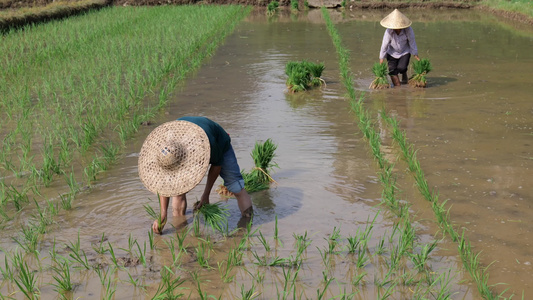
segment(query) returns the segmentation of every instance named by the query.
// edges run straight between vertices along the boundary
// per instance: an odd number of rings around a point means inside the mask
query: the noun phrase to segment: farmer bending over
[[[147,137],[141,149],[139,157],[139,177],[147,189],[154,193],[159,195],[162,223],[160,231],[157,219],[152,226],[153,232],[161,234],[167,219],[167,211],[170,199],[172,197],[172,216],[185,216],[187,206],[186,193],[193,189],[202,179],[207,171],[207,181],[200,201],[194,205],[194,209],[198,209],[203,205],[209,203],[209,196],[215,182],[219,175],[223,178],[225,187],[235,195],[242,216],[247,218],[251,217],[253,210],[251,198],[244,188],[244,183],[231,142],[230,136],[219,124],[205,117],[181,117],[177,120],[165,123],[154,129]]]
[[[379,55],[380,63],[383,63],[384,59],[387,58],[389,73],[394,86],[399,86],[408,82],[407,71],[411,54],[418,60],[419,60],[417,47],[413,30],[410,26],[412,23],[406,16],[396,9],[394,11],[381,20],[380,24],[387,29],[385,31]],[[402,74],[402,79],[401,84],[398,74]]]

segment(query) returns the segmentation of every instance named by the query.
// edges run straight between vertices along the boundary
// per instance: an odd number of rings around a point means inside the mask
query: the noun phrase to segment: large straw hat
[[[204,130],[196,124],[186,121],[172,121],[163,124],[154,129],[148,136],[144,142],[139,155],[138,166],[140,179],[147,189],[154,193],[167,197],[180,195],[186,193],[195,187],[203,178],[208,168],[210,157],[210,147],[209,140]]]
[[[393,29],[401,29],[409,27],[412,23],[408,18],[397,9],[394,10],[394,11],[381,20],[380,24],[384,27],[386,28]]]

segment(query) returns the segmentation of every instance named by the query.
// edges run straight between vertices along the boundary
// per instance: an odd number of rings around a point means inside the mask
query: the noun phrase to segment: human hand
[[[158,234],[162,234],[163,230],[164,227],[166,223],[166,219],[165,219],[161,221],[161,224],[159,224],[159,220],[155,220],[152,225],[152,228],[153,232]]]
[[[379,61],[381,65],[383,63],[384,59],[381,59]]]
[[[418,55],[413,56],[416,57],[414,58],[418,60],[416,61],[420,61],[420,59]]]

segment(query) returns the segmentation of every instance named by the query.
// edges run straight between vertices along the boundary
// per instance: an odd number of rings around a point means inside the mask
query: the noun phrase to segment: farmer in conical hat
[[[394,86],[399,86],[408,82],[407,69],[409,65],[410,57],[412,54],[418,61],[419,59],[418,52],[413,29],[410,27],[412,23],[408,18],[397,9],[394,10],[394,11],[381,20],[380,24],[386,28],[383,39],[379,56],[381,64],[387,58],[389,73]],[[402,79],[400,83],[399,74],[402,74]]]
[[[145,140],[141,149],[138,163],[140,179],[147,189],[154,193],[159,195],[162,223],[161,229],[156,219],[152,226],[152,230],[160,235],[167,218],[167,214],[170,198],[172,198],[172,212],[174,217],[185,215],[187,206],[186,193],[198,185],[207,172],[207,181],[202,195],[199,202],[195,205],[195,209],[209,203],[209,196],[216,179],[221,176],[227,189],[235,195],[242,217],[251,218],[253,211],[251,198],[244,188],[244,183],[231,142],[229,134],[217,123],[205,117],[194,117],[190,116],[162,124],[153,130]]]

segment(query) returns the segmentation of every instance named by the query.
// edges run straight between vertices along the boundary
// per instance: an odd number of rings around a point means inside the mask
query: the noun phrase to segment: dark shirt
[[[221,165],[223,160],[223,156],[225,152],[229,150],[231,141],[229,134],[217,123],[205,117],[186,116],[178,119],[179,120],[187,121],[195,124],[201,127],[206,133],[208,137],[210,145],[211,150],[210,157],[210,164],[217,166]]]

